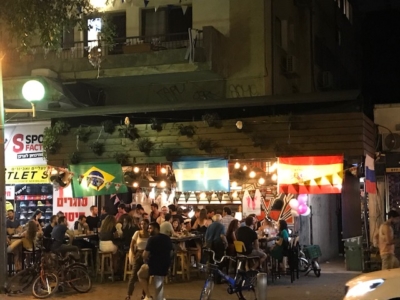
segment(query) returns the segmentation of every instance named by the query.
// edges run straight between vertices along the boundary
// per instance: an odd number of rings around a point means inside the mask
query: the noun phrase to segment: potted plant
[[[172,148],[166,148],[163,150],[163,154],[167,161],[173,161],[173,160],[182,156],[182,151],[180,149]]]
[[[134,140],[138,138],[139,138],[139,134],[137,133],[137,129],[134,124],[130,123],[127,124],[119,126],[121,127],[117,130],[119,131],[119,135],[120,137],[129,138],[130,140]]]
[[[54,131],[52,127],[47,127],[44,129],[43,140],[43,154],[45,158],[47,158],[49,153],[50,154],[55,154],[61,145],[59,141],[59,136]]]
[[[195,134],[195,126],[191,125],[185,125],[181,124],[178,126],[178,130],[179,134],[183,136],[187,136],[188,138],[192,138]]]
[[[151,124],[151,129],[156,131],[158,132],[162,131],[163,127],[163,122],[161,120],[154,118],[153,118],[150,120]]]
[[[79,164],[81,160],[81,156],[80,152],[76,151],[69,155],[70,164]]]
[[[199,150],[204,151],[207,153],[212,153],[215,147],[217,147],[218,144],[217,143],[212,141],[211,139],[207,138],[199,138],[197,141],[197,145]]]
[[[216,113],[208,113],[202,116],[202,120],[207,123],[209,127],[213,127],[218,128],[222,127],[221,121],[219,115]]]
[[[91,148],[92,152],[99,156],[101,156],[104,152],[104,143],[103,143],[96,141],[97,142],[93,142],[90,146],[90,150]]]
[[[154,146],[154,143],[148,138],[139,138],[137,141],[137,145],[139,150],[147,155],[150,153]]]
[[[79,141],[81,141],[85,143],[88,141],[90,136],[92,132],[90,127],[86,127],[80,126],[76,129],[75,134],[77,136]]]
[[[101,124],[105,133],[112,134],[115,132],[115,125],[112,120],[105,120],[107,121],[103,121]]]
[[[130,164],[129,157],[130,159],[129,154],[122,152],[116,152],[113,156],[116,161],[123,166],[129,165]]]
[[[69,132],[71,126],[67,123],[63,121],[59,120],[60,121],[56,121],[52,127],[54,134],[59,135],[67,135]]]

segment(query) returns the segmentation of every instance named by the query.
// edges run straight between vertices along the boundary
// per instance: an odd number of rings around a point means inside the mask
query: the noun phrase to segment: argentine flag
[[[185,192],[190,191],[220,191],[229,192],[230,185],[229,182],[229,176],[228,161],[225,159],[200,159],[183,161],[173,162],[173,168],[179,191]]]

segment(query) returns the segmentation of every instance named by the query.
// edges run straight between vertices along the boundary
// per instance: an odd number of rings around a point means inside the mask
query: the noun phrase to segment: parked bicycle
[[[299,271],[304,272],[306,277],[312,270],[316,276],[316,277],[320,277],[321,273],[321,269],[319,263],[318,264],[318,259],[321,255],[321,251],[319,246],[317,245],[310,245],[306,246],[303,246],[303,249],[300,249],[299,254],[299,258],[298,267]]]
[[[219,261],[215,257],[215,252],[208,249],[203,250],[212,254],[212,261],[215,263],[207,263],[206,268],[207,273],[208,271],[208,276],[205,282],[200,296],[200,300],[207,300],[211,299],[211,295],[214,287],[214,276],[217,274],[226,280],[228,286],[227,290],[228,294],[236,294],[239,300],[256,300],[256,292],[255,290],[257,281],[257,277],[258,271],[249,270],[249,271],[244,270],[245,266],[245,260],[239,258],[237,265],[237,270],[236,274],[233,278],[221,271],[216,263],[220,264],[226,259],[236,262],[237,258],[232,257],[228,256],[223,256]]]

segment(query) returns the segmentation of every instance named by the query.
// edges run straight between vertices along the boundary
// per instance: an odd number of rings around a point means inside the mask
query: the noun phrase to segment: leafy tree
[[[64,28],[72,28],[77,27],[81,30],[88,29],[86,17],[92,15],[104,17],[90,2],[90,0],[1,0],[0,19],[1,26],[8,34],[8,36],[12,43],[19,50],[26,50],[33,46],[39,45],[48,48],[56,48],[60,46]],[[109,39],[112,34],[108,27],[103,25],[108,33],[107,36],[103,36],[104,39]],[[107,5],[110,0],[104,0]]]

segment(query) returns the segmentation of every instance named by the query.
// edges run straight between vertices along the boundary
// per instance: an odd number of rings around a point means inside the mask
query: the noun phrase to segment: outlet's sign
[[[52,125],[48,122],[40,122],[36,123],[26,123],[18,125],[5,125],[5,166],[34,166],[45,165],[46,161],[43,157],[43,133],[45,128]]]

